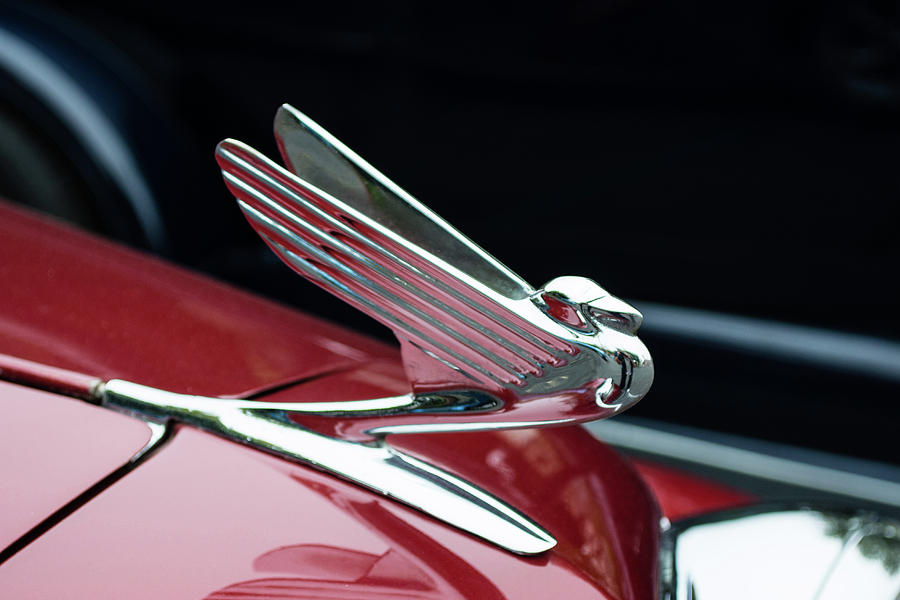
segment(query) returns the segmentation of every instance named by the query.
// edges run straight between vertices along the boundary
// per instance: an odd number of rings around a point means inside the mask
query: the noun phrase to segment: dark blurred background
[[[276,156],[270,121],[279,103],[294,104],[536,286],[562,273],[592,276],[614,293],[649,307],[645,336],[658,364],[656,388],[634,414],[888,461],[900,461],[897,445],[900,322],[897,279],[900,115],[900,3],[865,0],[743,2],[602,0],[548,3],[245,3],[212,7],[169,2],[34,2],[0,6],[0,195],[45,210],[109,236],[382,337],[386,331],[293,275],[270,255],[243,221],[223,184],[211,154],[217,141],[232,136]],[[656,304],[747,316],[764,321],[703,321],[695,330],[653,326]],[[797,351],[778,354],[766,349],[765,339],[780,332]],[[747,345],[728,336],[747,326],[759,343]],[[827,354],[810,360],[802,344]],[[787,321],[814,329],[778,328]]]

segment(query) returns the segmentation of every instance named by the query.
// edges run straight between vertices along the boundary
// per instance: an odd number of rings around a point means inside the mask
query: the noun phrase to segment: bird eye
[[[570,303],[550,293],[544,292],[541,297],[546,306],[545,311],[551,318],[573,329],[586,332],[594,329],[583,319],[579,310]]]
[[[633,334],[637,331],[640,326],[642,321],[642,317],[640,313],[632,309],[631,311],[621,310],[613,310],[590,307],[587,312],[589,313],[591,319],[599,326],[604,326],[624,333]]]

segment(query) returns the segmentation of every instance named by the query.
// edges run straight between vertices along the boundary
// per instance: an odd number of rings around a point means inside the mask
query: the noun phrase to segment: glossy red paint
[[[550,531],[564,539],[561,548],[537,557],[518,557],[445,526],[413,510],[329,476],[184,427],[158,453],[0,567],[0,587],[9,598],[124,597],[135,599],[310,597],[351,598],[615,598],[640,600],[653,598],[654,575],[627,560],[639,554],[645,562],[656,553],[655,523],[643,521],[654,513],[637,491],[641,483],[605,449],[585,439],[573,444],[572,430],[522,432],[514,438],[470,433],[471,452],[447,437],[444,451],[474,455],[491,447],[498,449],[481,469],[499,480],[494,487],[515,485],[524,501],[549,500],[541,515],[550,521]],[[636,535],[618,538],[624,527]],[[623,495],[621,483],[636,490]],[[647,533],[634,532],[641,521]],[[633,503],[630,515],[622,513]]]
[[[130,460],[149,440],[150,430],[144,423],[88,404],[79,400],[0,381],[0,463],[0,551],[72,499]]]
[[[0,207],[0,353],[105,379],[122,378],[173,391],[218,396],[238,396],[365,362],[372,358],[397,356],[396,349],[289,309],[2,203]]]
[[[547,529],[559,542],[552,552],[576,567],[610,596],[616,598],[651,598],[655,595],[658,554],[659,511],[640,477],[615,451],[600,443],[580,426],[554,428],[510,430],[497,432],[388,436],[390,444],[464,477],[515,506]]]
[[[616,597],[628,597],[622,589],[627,589],[637,597],[652,597],[655,568],[659,514],[640,478],[617,454],[579,427],[515,430],[500,432],[388,436],[388,443],[463,477],[515,506],[548,530],[561,541],[555,552],[590,575],[597,583]],[[321,378],[267,395],[266,401],[303,402],[323,399],[340,400],[388,396],[405,392],[409,388],[401,365],[394,361],[380,361]],[[348,421],[326,418],[293,417],[297,422],[327,434],[364,440],[366,429],[389,422],[390,418],[378,417]],[[660,491],[669,502],[675,493],[661,484]],[[685,483],[674,478],[667,482]]]
[[[757,498],[750,494],[716,483],[704,478],[676,469],[644,460],[631,458],[631,462],[654,493],[664,515],[672,521],[690,517],[713,511],[743,506],[753,503]]]
[[[102,382],[98,378],[76,372],[58,368],[0,353],[0,379],[20,383],[28,386],[60,393],[69,396],[87,399],[91,398],[95,389]]]

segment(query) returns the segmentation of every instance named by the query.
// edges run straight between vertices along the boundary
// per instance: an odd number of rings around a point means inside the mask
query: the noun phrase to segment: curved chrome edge
[[[170,430],[167,425],[142,418],[138,418],[151,430],[146,443],[129,458],[78,494],[68,500],[35,524],[29,529],[0,549],[0,566],[5,563],[38,539],[58,523],[102,493],[135,469],[163,445],[167,439]],[[86,400],[79,395],[73,397],[82,401]]]
[[[167,425],[145,419],[140,419],[150,428],[150,437],[143,447],[140,449],[130,458],[129,463],[136,463],[142,459],[147,454],[155,449],[164,439],[167,434],[169,429]]]
[[[445,412],[454,414],[490,411],[502,407],[501,401],[490,394],[475,390],[459,390],[440,393],[406,394],[398,396],[359,400],[308,402],[268,402],[259,400],[229,399],[230,407],[256,411],[269,410],[298,414],[330,417],[355,418],[420,414]]]
[[[173,419],[282,457],[298,461],[355,483],[375,492],[394,499],[442,521],[516,554],[533,555],[552,549],[558,543],[550,534],[514,508],[459,477],[390,447],[382,440],[364,444],[335,439],[308,430],[286,419],[283,405],[178,394],[120,380],[110,380],[98,390],[102,406],[153,421],[162,427]]]
[[[682,521],[663,529],[660,553],[660,600],[787,598],[808,598],[824,600],[852,597],[893,600],[900,596],[900,521],[866,510],[856,510],[814,503],[783,503],[759,505],[700,516]]]
[[[366,431],[366,433],[377,438],[382,438],[388,435],[395,434],[449,433],[505,430],[543,427],[577,423],[575,419],[558,419],[556,420],[530,421],[503,421],[479,423],[462,422],[458,423],[446,422],[411,424],[405,424],[377,427]]]

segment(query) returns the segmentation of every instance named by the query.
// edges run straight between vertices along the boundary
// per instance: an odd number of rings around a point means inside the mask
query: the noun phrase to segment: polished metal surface
[[[731,600],[752,599],[829,600],[864,598],[871,600],[896,600],[900,595],[900,522],[869,512],[850,512],[805,506],[758,508],[709,516],[680,523],[664,532],[661,569],[662,600]]]
[[[289,459],[297,460],[336,475],[411,506],[447,523],[515,553],[527,555],[541,553],[555,546],[555,539],[532,521],[498,499],[456,476],[390,447],[381,440],[368,444],[353,443],[324,436],[304,428],[286,418],[286,413],[297,405],[204,397],[172,393],[120,380],[110,380],[98,391],[102,406],[163,424],[176,420]],[[336,403],[321,403],[317,408],[331,410]],[[381,407],[391,411],[391,402],[385,402]]]
[[[153,450],[164,440],[168,432],[168,428],[167,424],[145,419],[142,419],[151,431],[150,437],[143,447],[134,454],[129,461],[131,463],[136,463]]]
[[[652,384],[653,366],[648,351],[635,335],[642,315],[589,279],[569,276],[555,279],[541,289],[533,288],[296,109],[285,105],[276,114],[275,133],[287,170],[240,142],[227,140],[218,145],[217,158],[227,184],[252,226],[290,268],[391,328],[400,341],[406,370],[414,391],[408,407],[430,406],[428,422],[391,422],[378,431],[391,433],[516,427],[584,421],[608,417],[636,403]],[[490,397],[491,401],[459,404],[458,398],[474,394]],[[405,409],[395,405],[393,415],[401,415]]]

